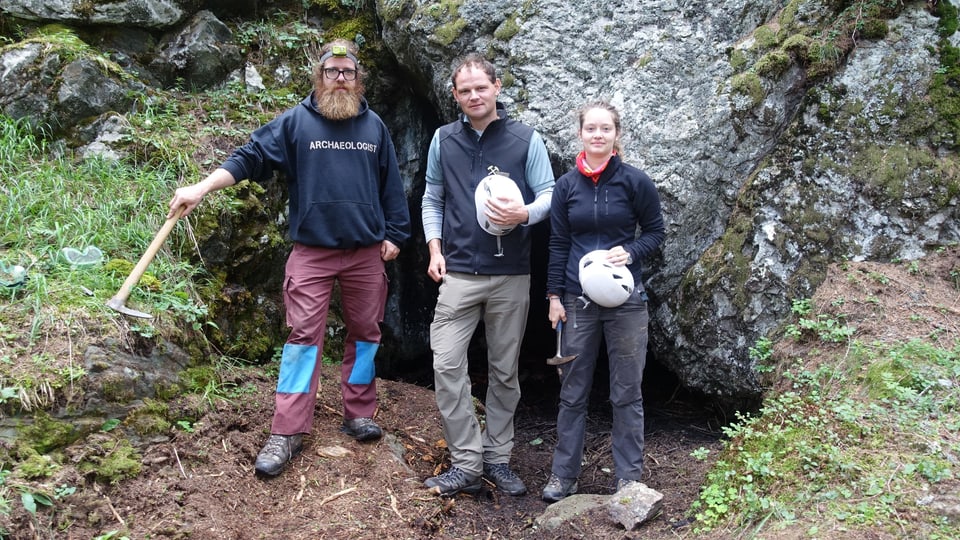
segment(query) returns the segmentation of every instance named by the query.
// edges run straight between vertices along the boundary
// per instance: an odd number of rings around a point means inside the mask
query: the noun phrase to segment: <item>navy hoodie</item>
[[[410,235],[410,217],[391,136],[381,119],[362,98],[359,115],[340,121],[327,119],[315,108],[312,93],[300,103],[252,133],[250,141],[235,151],[221,166],[238,180],[247,178],[261,183],[271,178],[274,170],[284,173],[288,182],[290,237],[295,242],[318,247],[348,249],[374,245],[386,239],[399,247]]]

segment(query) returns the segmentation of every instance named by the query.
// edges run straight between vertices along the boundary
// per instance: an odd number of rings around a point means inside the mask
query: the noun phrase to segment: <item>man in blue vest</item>
[[[436,130],[429,149],[422,217],[430,257],[428,275],[441,284],[430,336],[434,356],[435,392],[452,464],[448,470],[423,482],[433,493],[443,496],[479,492],[482,476],[510,495],[523,495],[527,490],[522,480],[508,467],[514,439],[514,414],[519,400],[518,359],[529,307],[531,233],[528,226],[544,220],[549,213],[554,177],[544,142],[534,129],[509,118],[497,98],[502,87],[494,66],[477,53],[467,55],[452,72],[453,95],[462,110],[460,118]],[[475,415],[468,372],[467,348],[480,319],[485,324],[488,370],[488,388],[485,400],[485,427],[482,431]],[[523,200],[491,197],[477,210],[474,193],[482,179],[492,174],[504,176],[515,182]],[[496,237],[481,225],[482,217],[501,230],[512,228],[508,234]]]

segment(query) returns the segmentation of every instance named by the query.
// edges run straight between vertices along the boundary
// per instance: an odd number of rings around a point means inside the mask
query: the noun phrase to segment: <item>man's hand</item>
[[[181,217],[188,215],[201,201],[206,193],[205,189],[199,183],[189,186],[181,187],[176,190],[174,195],[169,204],[169,211],[167,217],[168,219],[174,216],[178,208],[185,207]]]
[[[503,227],[511,226],[526,223],[530,217],[527,209],[521,200],[502,197],[496,198],[491,197],[486,200],[485,216],[494,224]]]
[[[174,195],[169,204],[168,219],[174,216],[179,208],[184,207],[181,217],[188,215],[201,201],[206,194],[226,187],[237,183],[232,174],[222,168],[218,168],[201,181],[189,186],[179,188],[175,191]]]
[[[427,273],[430,278],[437,282],[441,282],[446,273],[445,260],[442,252],[440,239],[436,238],[428,241],[428,250],[430,254],[430,260]]]
[[[435,255],[431,255],[428,271],[428,276],[436,282],[441,282],[444,275],[446,274],[445,259],[442,255],[439,254]]]
[[[394,244],[388,240],[384,239],[381,244],[380,255],[383,261],[390,261],[394,259],[399,255],[400,249]]]

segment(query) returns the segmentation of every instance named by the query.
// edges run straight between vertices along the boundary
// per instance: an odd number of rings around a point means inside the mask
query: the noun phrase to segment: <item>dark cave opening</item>
[[[549,236],[549,227],[546,222],[534,226],[531,256],[531,269],[530,306],[519,361],[519,375],[521,386],[521,399],[517,412],[537,417],[546,422],[555,420],[560,386],[556,368],[546,364],[546,359],[556,354],[556,335],[547,318],[546,282]],[[653,429],[684,429],[692,427],[704,432],[716,432],[725,422],[725,412],[715,399],[684,387],[678,377],[648,350],[643,383],[643,396],[646,415],[646,431]],[[475,330],[468,352],[468,370],[472,385],[472,394],[482,402],[486,392],[486,352],[483,322]],[[605,351],[601,349],[593,379],[589,410],[590,417],[606,420],[611,414],[609,400],[609,370]],[[428,350],[413,362],[404,362],[403,372],[387,376],[433,389],[432,359]],[[436,289],[426,291],[409,283],[421,302],[432,293],[433,297],[425,302],[432,307],[436,297]],[[414,265],[426,268],[427,261],[421,258],[422,253],[408,254],[419,259]],[[427,318],[432,318],[432,308],[429,313]]]

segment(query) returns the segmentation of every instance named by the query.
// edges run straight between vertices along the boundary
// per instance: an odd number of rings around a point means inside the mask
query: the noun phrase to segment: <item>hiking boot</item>
[[[578,487],[577,478],[561,478],[552,473],[547,483],[542,492],[542,500],[553,503],[559,501],[572,494],[576,493]]]
[[[355,418],[353,419],[345,419],[341,427],[341,431],[347,434],[356,440],[362,442],[380,439],[382,436],[382,429],[370,418]]]
[[[639,481],[620,478],[618,478],[616,484],[615,492],[619,492],[621,489]]]
[[[488,463],[484,463],[483,473],[483,477],[495,485],[499,489],[510,495],[515,496],[523,495],[528,491],[522,480],[510,469],[508,464],[504,463],[496,464]]]
[[[474,476],[469,474],[457,467],[451,467],[449,470],[437,476],[428,478],[423,484],[434,494],[446,497],[451,497],[461,492],[472,494],[478,493],[482,489],[482,484],[480,476]]]
[[[257,457],[255,464],[256,473],[271,476],[275,476],[280,473],[285,465],[290,459],[301,451],[303,434],[287,435],[283,435],[271,434]]]

